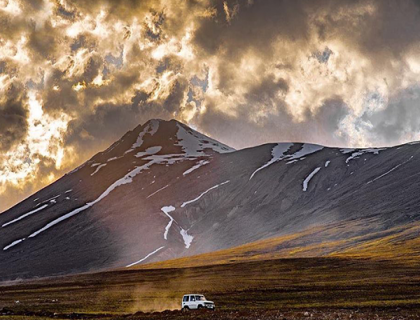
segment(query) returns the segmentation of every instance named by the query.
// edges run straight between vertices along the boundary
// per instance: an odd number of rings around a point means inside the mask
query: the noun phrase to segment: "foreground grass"
[[[51,279],[0,287],[0,307],[12,310],[15,315],[9,315],[9,319],[22,319],[18,317],[28,315],[28,311],[35,313],[30,319],[40,319],[49,318],[56,312],[56,317],[71,318],[72,313],[83,313],[85,318],[96,317],[107,319],[119,316],[133,314],[139,311],[147,312],[179,309],[182,295],[189,292],[204,293],[209,299],[214,300],[219,310],[226,313],[226,318],[235,312],[277,312],[282,309],[293,310],[298,313],[302,310],[314,309],[367,308],[402,308],[415,311],[420,305],[420,267],[416,264],[409,264],[393,261],[378,261],[337,258],[298,258],[243,262],[199,267],[140,270],[124,270]],[[51,313],[43,318],[42,313]],[[136,315],[142,319],[143,315]]]

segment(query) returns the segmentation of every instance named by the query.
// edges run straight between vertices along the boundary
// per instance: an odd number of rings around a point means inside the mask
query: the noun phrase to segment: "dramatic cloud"
[[[373,1],[337,0],[148,0],[99,1],[65,0],[0,0],[0,211],[62,175],[117,139],[127,131],[151,118],[179,119],[220,140],[237,148],[278,141],[305,141],[334,146],[372,146],[396,144],[417,139],[420,132],[420,6],[418,1],[410,0]]]

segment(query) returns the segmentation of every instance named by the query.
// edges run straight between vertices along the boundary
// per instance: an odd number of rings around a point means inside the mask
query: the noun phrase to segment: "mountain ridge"
[[[366,237],[412,223],[417,221],[420,204],[412,197],[420,188],[415,172],[419,150],[415,143],[395,147],[355,149],[345,148],[331,148],[307,143],[275,143],[239,150],[235,150],[174,120],[166,121],[154,119],[128,132],[116,142],[55,182],[0,215],[0,275],[0,280],[40,277],[111,269],[226,249],[266,239],[301,233],[312,228],[320,228],[326,230],[305,244],[318,245],[326,239],[341,241]],[[328,250],[309,250],[310,255],[326,255]],[[328,234],[328,225],[337,225],[338,230],[346,230]],[[350,242],[356,248],[363,242]]]

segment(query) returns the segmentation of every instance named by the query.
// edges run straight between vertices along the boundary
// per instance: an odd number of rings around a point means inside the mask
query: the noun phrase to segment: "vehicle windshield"
[[[196,301],[205,301],[206,300],[204,296],[196,296]]]

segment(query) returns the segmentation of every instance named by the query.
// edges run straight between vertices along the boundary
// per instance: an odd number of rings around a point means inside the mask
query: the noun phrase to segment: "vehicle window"
[[[193,296],[191,296],[191,301],[195,301],[195,297]]]
[[[189,296],[184,296],[183,299],[184,302],[188,302],[189,300]]]
[[[195,296],[196,301],[204,301],[204,299],[205,301],[204,296]]]

